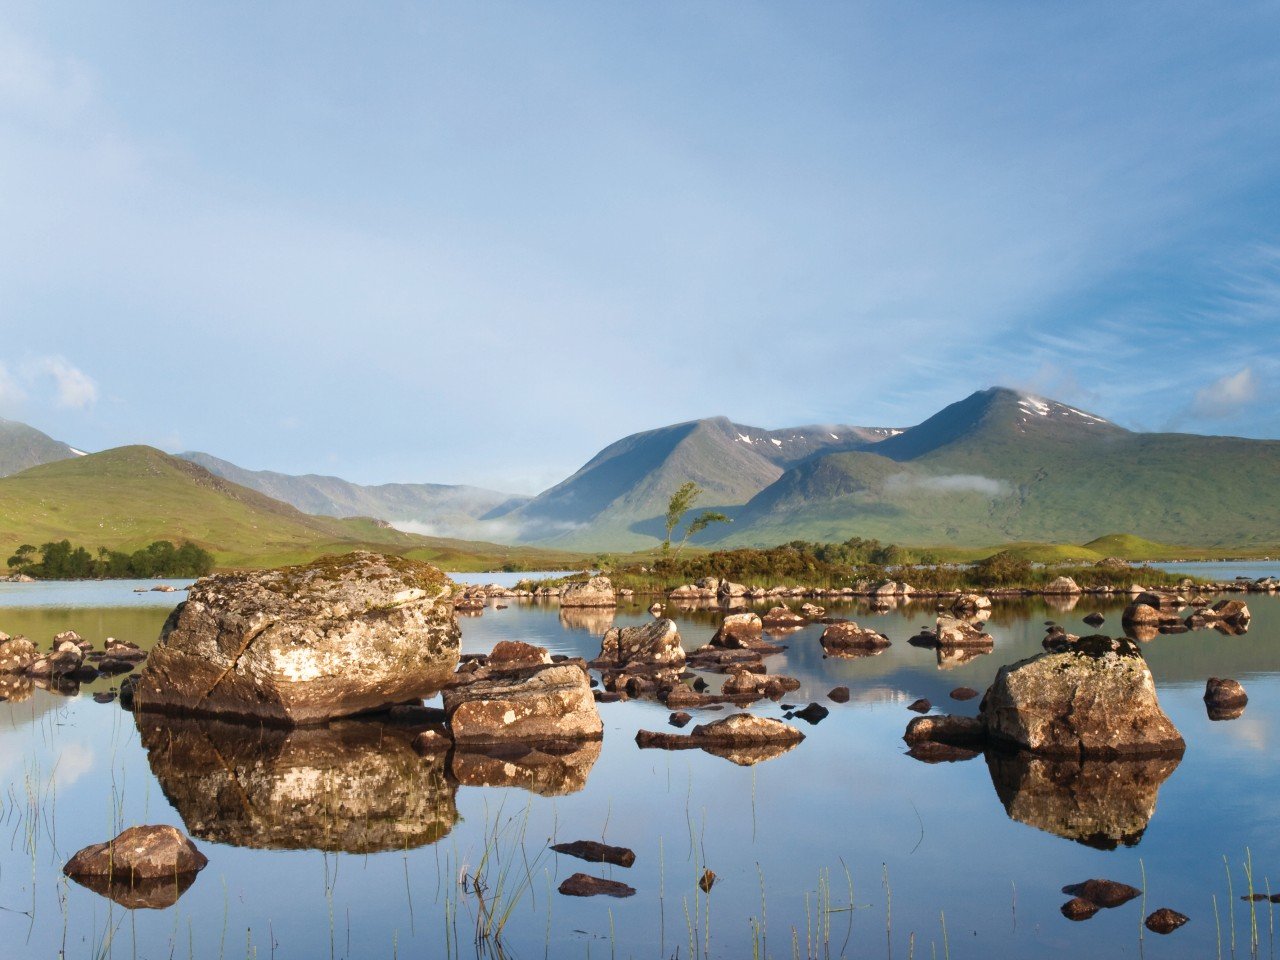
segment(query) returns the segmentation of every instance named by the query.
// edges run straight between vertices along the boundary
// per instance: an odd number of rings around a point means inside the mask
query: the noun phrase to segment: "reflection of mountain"
[[[490,753],[454,751],[451,760],[451,772],[460,784],[466,786],[506,786],[519,787],[543,796],[560,796],[578,792],[584,788],[588,777],[601,752],[602,742],[597,740],[564,744],[562,749],[559,744],[514,745],[509,749]]]
[[[1138,844],[1155,810],[1158,790],[1180,763],[1177,758],[1155,758],[1139,760],[1070,761],[988,751],[987,762],[995,789],[1010,818],[1048,832],[1098,849],[1113,849],[1120,845],[1131,846]]]
[[[370,722],[340,721],[328,726],[280,730],[201,719],[175,718],[141,712],[135,717],[152,771],[168,799],[178,811],[192,836],[211,841],[264,849],[316,849],[360,853],[413,848],[433,843],[447,835],[458,818],[454,786],[446,777],[444,756],[421,757],[412,749],[412,731]]]

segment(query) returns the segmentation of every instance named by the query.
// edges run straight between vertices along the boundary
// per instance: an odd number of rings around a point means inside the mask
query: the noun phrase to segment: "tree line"
[[[135,579],[162,577],[181,578],[205,576],[213,571],[215,561],[211,553],[188,541],[177,547],[171,541],[157,541],[132,553],[110,550],[101,546],[95,555],[83,546],[74,546],[68,539],[57,542],[48,542],[39,547],[29,544],[21,545],[7,561],[11,573],[41,579]]]

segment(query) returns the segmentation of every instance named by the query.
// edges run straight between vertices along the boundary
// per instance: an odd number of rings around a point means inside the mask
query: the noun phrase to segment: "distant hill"
[[[743,504],[778,479],[788,468],[822,452],[869,448],[898,432],[892,429],[849,426],[809,426],[769,431],[717,417],[686,422],[628,436],[605,448],[571,476],[503,517],[516,539],[582,549],[624,549],[649,547],[664,534],[661,519],[671,494],[686,480],[698,483],[704,492],[695,509],[730,507]]]
[[[1135,433],[1068,405],[1002,388],[992,388],[953,404],[924,422],[867,449],[817,455],[791,468],[738,511],[733,527],[719,532],[719,543],[738,545],[774,544],[792,539],[842,540],[854,535],[916,545],[975,545],[1017,541],[1085,543],[1108,531],[1125,530],[1140,538],[1196,546],[1280,543],[1280,442],[1182,434]]]
[[[0,418],[0,477],[8,476],[34,466],[84,455],[80,451],[50,437],[38,430],[25,424]]]
[[[95,551],[99,547],[131,551],[160,539],[193,542],[213,552],[220,566],[265,566],[297,562],[317,556],[365,548],[444,563],[453,569],[487,569],[507,563],[535,566],[573,563],[577,558],[548,551],[420,536],[395,530],[382,521],[366,518],[341,519],[308,515],[290,505],[217,476],[198,465],[145,446],[129,446],[41,465],[0,480],[0,550],[6,558],[18,545],[66,539]]]
[[[530,498],[476,487],[456,485],[393,483],[369,486],[359,485],[334,476],[314,475],[292,475],[270,471],[252,471],[206,453],[188,452],[177,456],[201,466],[216,475],[294,506],[308,514],[336,517],[367,516],[395,523],[411,522],[422,527],[421,531],[441,536],[471,536],[480,530],[477,522],[483,517],[498,517],[527,502]]]

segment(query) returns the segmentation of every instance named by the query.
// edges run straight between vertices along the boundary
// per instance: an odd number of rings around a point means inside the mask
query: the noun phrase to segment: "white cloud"
[[[34,382],[47,379],[52,382],[54,400],[58,406],[75,409],[85,409],[98,400],[98,386],[90,376],[61,356],[54,355],[33,359],[23,365],[27,380]]]
[[[929,493],[976,493],[992,497],[1004,496],[1011,492],[1011,488],[1007,481],[980,475],[958,474],[931,476],[915,476],[907,474],[895,474],[887,479],[885,485],[887,492],[908,492],[919,491]]]
[[[1224,376],[1197,391],[1192,405],[1191,412],[1193,416],[1206,419],[1223,419],[1231,417],[1240,412],[1242,408],[1253,401],[1257,394],[1257,382],[1251,367],[1245,367],[1235,373]]]

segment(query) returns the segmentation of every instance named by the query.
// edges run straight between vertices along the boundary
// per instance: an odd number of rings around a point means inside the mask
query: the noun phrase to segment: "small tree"
[[[702,489],[694,481],[685,481],[670,498],[665,516],[666,534],[662,547],[664,557],[670,552],[672,535],[696,500],[702,494]],[[689,523],[675,551],[677,555],[690,538],[704,530],[712,523],[732,522],[727,516],[718,512],[706,511]]]
[[[665,516],[666,534],[662,547],[662,551],[665,556],[670,550],[672,534],[683,518],[701,493],[701,489],[694,481],[687,481],[680,486],[670,498]]]
[[[21,573],[34,564],[37,548],[30,544],[23,544],[17,548],[15,554],[8,559],[7,565],[16,572]]]

